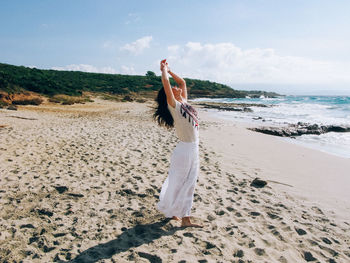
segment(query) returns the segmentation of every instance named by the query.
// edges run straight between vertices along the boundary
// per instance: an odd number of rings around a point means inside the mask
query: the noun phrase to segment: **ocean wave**
[[[228,99],[221,99],[203,100],[227,103],[250,103],[272,105],[272,107],[250,107],[254,112],[217,112],[218,115],[226,119],[235,119],[241,121],[245,121],[259,123],[266,125],[273,124],[295,124],[299,122],[322,125],[341,125],[350,126],[350,97],[342,96],[287,96],[282,98]],[[350,133],[328,133],[321,135],[304,135],[293,141],[330,153],[345,157],[350,157]]]

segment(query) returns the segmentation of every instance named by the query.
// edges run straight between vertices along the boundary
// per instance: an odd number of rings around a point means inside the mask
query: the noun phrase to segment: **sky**
[[[159,61],[164,58],[168,60],[171,70],[181,76],[224,83],[236,89],[260,89],[286,94],[299,95],[350,95],[350,1],[346,0],[204,0],[179,0],[175,1],[161,0],[33,0],[2,0],[0,7],[0,62],[44,69],[71,70],[117,74],[144,75],[149,69],[160,76]]]

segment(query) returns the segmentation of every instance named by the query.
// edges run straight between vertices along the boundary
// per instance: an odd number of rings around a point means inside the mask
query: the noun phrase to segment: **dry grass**
[[[130,102],[135,101],[139,103],[144,103],[148,101],[148,99],[143,96],[140,96],[140,94],[136,94],[124,95],[118,95],[103,93],[104,94],[99,94],[99,97],[104,100],[108,100],[120,102]]]
[[[9,105],[6,101],[0,100],[0,108],[4,108],[8,106]]]
[[[0,96],[0,108],[3,108],[7,106],[12,104],[15,105],[40,105],[44,101],[42,97],[39,95],[35,93],[31,92],[26,92],[10,94],[1,91]]]
[[[71,96],[60,94],[61,95],[56,95],[50,98],[49,99],[50,102],[59,103],[63,105],[72,105],[77,103],[79,104],[83,104],[87,102],[93,102],[93,100],[91,100],[89,96],[84,96],[86,95],[80,96]]]
[[[27,98],[21,98],[13,100],[12,103],[14,105],[40,105],[43,101],[43,99],[39,97],[29,97]]]
[[[123,97],[119,95],[116,95],[104,93],[102,94],[100,94],[99,97],[100,98],[104,100],[109,100],[114,101],[121,102]]]

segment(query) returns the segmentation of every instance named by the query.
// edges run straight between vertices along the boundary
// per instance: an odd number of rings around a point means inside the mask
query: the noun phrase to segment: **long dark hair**
[[[167,128],[171,128],[174,127],[174,121],[172,116],[168,108],[168,104],[164,88],[163,86],[159,91],[157,96],[155,100],[158,104],[156,108],[155,107],[155,112],[153,116],[160,126],[163,126]]]

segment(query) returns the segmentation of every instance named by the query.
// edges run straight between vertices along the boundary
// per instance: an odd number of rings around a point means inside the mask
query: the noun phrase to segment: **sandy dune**
[[[350,220],[348,210],[340,214],[341,202],[337,206],[317,204],[317,190],[303,196],[293,188],[299,188],[297,183],[292,188],[270,182],[263,189],[250,186],[251,180],[257,176],[287,184],[293,183],[290,179],[293,175],[286,166],[284,175],[277,177],[282,168],[274,169],[270,178],[268,174],[269,165],[264,164],[261,153],[242,151],[251,142],[266,144],[271,139],[251,132],[244,133],[241,126],[214,119],[202,110],[200,154],[201,162],[201,171],[197,185],[193,210],[194,221],[206,225],[203,229],[180,228],[178,222],[166,220],[155,208],[161,185],[166,176],[171,152],[177,141],[174,132],[157,127],[151,117],[151,103],[115,103],[96,99],[94,103],[68,106],[56,106],[48,105],[19,107],[18,111],[0,110],[0,262],[89,262],[331,262],[350,262]],[[278,146],[284,147],[291,157],[300,154],[289,144],[285,143]],[[312,158],[315,151],[305,150],[306,158]],[[341,169],[347,169],[346,164],[340,161]],[[275,154],[277,164],[281,155]],[[308,169],[308,161],[302,165]],[[281,157],[280,167],[285,163]]]

